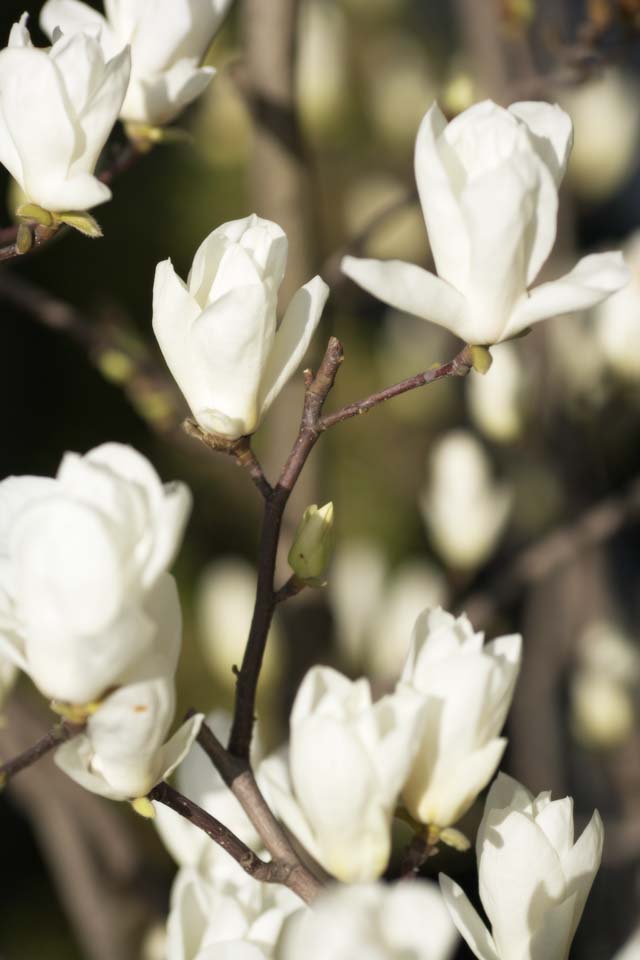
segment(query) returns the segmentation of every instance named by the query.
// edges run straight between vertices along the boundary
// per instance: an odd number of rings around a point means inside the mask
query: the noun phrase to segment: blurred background
[[[412,154],[417,125],[435,97],[450,117],[487,95],[504,105],[519,99],[557,100],[574,118],[575,146],[561,195],[558,241],[541,279],[558,277],[585,252],[623,247],[634,275],[629,287],[593,313],[548,320],[523,340],[497,346],[491,371],[421,389],[331,431],[314,450],[287,512],[281,571],[284,578],[290,536],[305,505],[334,500],[337,531],[335,558],[328,588],[307,591],[279,609],[262,680],[260,715],[266,742],[275,747],[286,735],[286,716],[301,675],[312,662],[328,662],[353,675],[367,673],[379,693],[394,685],[416,613],[430,603],[465,612],[488,636],[521,630],[525,639],[525,662],[508,724],[509,749],[503,767],[533,790],[574,796],[578,830],[597,806],[605,819],[605,856],[572,951],[573,960],[609,960],[638,925],[640,894],[640,268],[640,3],[636,0],[270,0],[238,2],[207,58],[219,71],[205,96],[180,119],[192,142],[157,147],[114,181],[114,199],[96,212],[106,235],[98,242],[67,233],[25,261],[1,265],[0,288],[3,346],[0,352],[1,474],[53,474],[65,449],[84,451],[108,439],[132,443],[150,458],[166,481],[177,477],[190,485],[196,505],[177,567],[186,623],[179,678],[180,711],[228,706],[251,614],[260,502],[254,487],[234,465],[187,438],[179,426],[187,412],[151,336],[151,294],[155,264],[169,255],[183,277],[201,240],[215,226],[255,211],[280,222],[290,238],[290,262],[281,300],[319,271],[333,290],[310,363],[318,362],[329,333],[342,339],[346,356],[328,410],[453,357],[461,345],[439,328],[388,309],[341,277],[338,261],[344,252],[430,264],[430,253],[413,181]],[[155,833],[127,808],[86,794],[44,762],[16,779],[0,799],[0,957],[4,960],[128,960],[154,957],[174,868]],[[256,448],[272,479],[295,437],[303,390],[300,376],[285,391],[256,438]],[[2,757],[23,750],[50,723],[46,707],[24,679],[3,707]],[[426,876],[444,868],[472,892],[476,874],[473,855],[446,851],[427,863]],[[24,0],[2,0],[0,43],[25,7]],[[108,167],[122,148],[125,135],[117,129],[102,161]],[[459,826],[472,837],[482,812],[481,800]],[[12,191],[3,179],[4,225],[11,223]],[[45,43],[36,26],[41,2],[28,4],[36,42]]]

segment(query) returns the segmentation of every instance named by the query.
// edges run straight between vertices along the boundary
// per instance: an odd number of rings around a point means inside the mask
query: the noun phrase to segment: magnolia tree
[[[168,960],[343,958],[447,960],[462,937],[478,960],[566,960],[600,862],[604,834],[597,810],[576,838],[571,799],[537,795],[499,770],[507,742],[502,732],[517,686],[523,640],[518,634],[486,640],[468,619],[433,605],[425,591],[406,641],[408,652],[378,697],[364,676],[354,680],[329,666],[313,665],[300,684],[290,716],[288,742],[266,755],[255,728],[256,699],[273,613],[291,597],[327,581],[333,541],[333,504],[308,506],[301,518],[289,552],[290,577],[275,582],[284,511],[313,447],[334,427],[408,391],[490,369],[492,345],[521,336],[539,321],[600,303],[627,285],[628,272],[620,252],[592,253],[556,280],[535,284],[556,238],[558,197],[572,144],[572,118],[556,104],[524,101],[505,108],[485,99],[448,120],[436,102],[423,117],[415,143],[415,178],[436,272],[406,262],[344,257],[343,273],[385,303],[447,329],[462,342],[454,357],[336,409],[327,403],[344,356],[341,342],[332,335],[316,371],[304,370],[305,393],[298,434],[275,480],[267,477],[253,449],[253,436],[314,342],[331,287],[319,276],[311,277],[285,303],[278,294],[287,270],[288,239],[280,225],[253,214],[213,227],[197,249],[186,281],[167,258],[156,267],[152,327],[165,360],[194,417],[184,423],[191,440],[233,459],[251,477],[263,504],[254,610],[236,681],[233,714],[191,712],[173,732],[181,635],[180,600],[170,570],[181,543],[192,500],[183,482],[163,484],[151,462],[131,447],[109,441],[84,454],[65,453],[55,478],[13,476],[0,483],[0,647],[4,687],[18,669],[28,675],[58,718],[47,736],[1,766],[3,784],[53,749],[56,765],[85,790],[132,806],[153,821],[178,865],[165,938]],[[24,13],[0,56],[0,159],[22,189],[17,226],[0,252],[3,260],[24,255],[68,227],[96,237],[101,231],[91,211],[110,198],[114,171],[97,165],[118,116],[129,139],[119,169],[173,132],[167,126],[209,84],[214,71],[200,60],[227,11],[229,0],[105,0],[104,15],[77,0],[47,0],[39,21],[52,46],[34,47]],[[461,434],[438,461],[436,485],[423,498],[425,522],[445,545],[452,541],[438,526],[439,501],[453,502],[460,524],[452,555],[472,565],[498,532],[511,505],[506,491],[485,499],[486,474],[472,485],[474,442]],[[438,885],[418,877],[423,865],[442,846],[464,851],[472,844],[458,823],[489,786],[475,847],[483,919],[461,886],[443,874]]]

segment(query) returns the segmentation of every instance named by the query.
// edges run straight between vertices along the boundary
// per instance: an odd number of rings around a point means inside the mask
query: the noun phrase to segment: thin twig
[[[300,896],[305,902],[309,902],[317,892],[319,884],[312,891],[307,883],[300,883],[301,873],[301,866],[298,861],[294,864],[276,859],[270,862],[264,861],[230,830],[213,816],[162,780],[149,794],[149,798],[167,806],[205,833],[228,853],[242,868],[249,875],[259,882],[280,884],[288,887]]]
[[[0,766],[0,787],[4,787],[9,780],[23,770],[31,766],[58,746],[67,741],[82,731],[83,726],[71,724],[65,721],[60,721],[46,734],[34,744],[18,755]]]
[[[248,759],[253,726],[256,692],[266,641],[276,602],[274,578],[277,551],[283,514],[293,488],[321,432],[319,426],[323,404],[332,387],[343,356],[342,344],[332,336],[316,376],[306,388],[301,424],[298,435],[275,488],[266,500],[260,542],[256,599],[250,632],[237,680],[234,716],[229,743],[230,753]]]
[[[251,447],[251,436],[243,436],[238,439],[232,440],[225,437],[209,433],[201,428],[194,420],[188,419],[183,422],[183,430],[190,436],[198,440],[206,446],[218,452],[226,454],[234,458],[238,466],[242,467],[248,471],[253,483],[266,501],[272,494],[273,490],[266,477],[260,464]]]
[[[414,878],[429,858],[435,855],[438,851],[437,844],[432,842],[421,834],[415,834],[407,847],[402,863],[398,879],[403,880],[409,880]]]
[[[324,430],[353,417],[362,415],[381,403],[412,390],[443,379],[454,376],[466,376],[473,365],[471,354],[469,349],[466,345],[452,360],[429,370],[421,373],[375,393],[364,399],[350,403],[336,411],[321,418],[319,425],[319,430]]]

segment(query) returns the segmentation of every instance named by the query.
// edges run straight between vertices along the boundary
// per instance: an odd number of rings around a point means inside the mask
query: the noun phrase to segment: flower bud
[[[316,504],[311,505],[305,510],[296,532],[288,557],[289,564],[296,576],[310,586],[323,586],[326,581],[326,575],[333,548],[333,503],[330,502],[319,508]]]

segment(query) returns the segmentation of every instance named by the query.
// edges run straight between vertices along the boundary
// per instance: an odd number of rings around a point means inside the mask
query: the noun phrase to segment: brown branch
[[[259,882],[280,884],[288,887],[308,903],[317,891],[317,887],[312,891],[306,882],[300,883],[303,869],[299,863],[293,864],[279,860],[268,862],[264,861],[231,831],[213,816],[163,781],[149,793],[149,798],[167,806],[205,833],[228,853],[242,868],[245,872]]]
[[[198,440],[206,446],[218,452],[226,454],[234,458],[237,465],[247,470],[252,481],[266,501],[272,495],[273,490],[264,473],[261,465],[251,448],[251,436],[243,436],[236,440],[230,440],[224,437],[209,433],[204,430],[193,420],[188,419],[183,422],[183,430],[190,436]]]
[[[62,721],[57,724],[34,744],[12,759],[0,765],[0,788],[4,788],[7,782],[21,771],[31,766],[57,747],[82,731],[83,726]]]
[[[437,844],[432,842],[421,834],[415,834],[406,849],[400,870],[399,879],[404,880],[409,880],[414,878],[428,859],[438,853],[438,849]]]
[[[331,414],[326,415],[320,420],[319,429],[324,430],[353,417],[362,415],[381,403],[412,390],[443,379],[454,376],[466,376],[473,365],[471,354],[469,349],[466,345],[452,360],[375,393],[364,399],[350,403]]]
[[[618,532],[630,518],[640,516],[640,479],[636,479],[623,493],[600,500],[574,521],[559,528],[546,535],[500,566],[488,589],[479,591],[461,599],[455,606],[464,610],[474,624],[488,624],[501,607],[515,599],[524,588],[541,582],[570,562],[578,554],[609,538]]]
[[[306,388],[301,424],[298,435],[275,488],[266,500],[260,541],[256,600],[249,636],[237,682],[233,723],[228,747],[232,754],[247,759],[252,735],[257,686],[268,632],[276,603],[274,580],[276,557],[283,514],[294,486],[321,432],[319,425],[323,404],[332,387],[343,356],[342,344],[332,336],[316,376]]]

